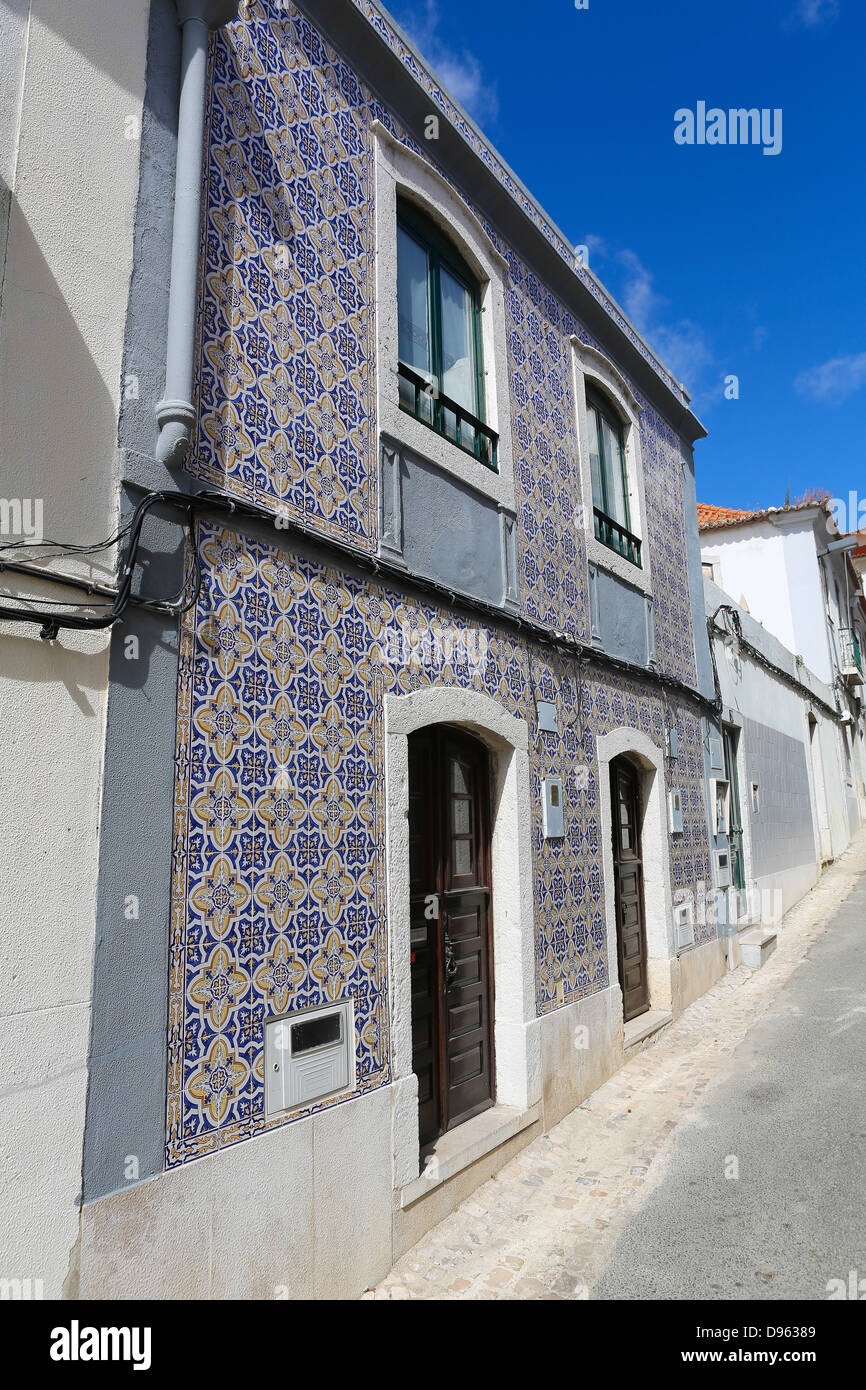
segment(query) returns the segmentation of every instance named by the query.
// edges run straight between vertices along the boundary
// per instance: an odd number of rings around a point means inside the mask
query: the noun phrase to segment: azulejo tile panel
[[[198,369],[200,424],[190,467],[205,480],[368,551],[377,545],[374,389],[373,169],[370,123],[377,118],[415,149],[386,109],[297,9],[252,0],[241,21],[215,37],[212,54]],[[491,226],[486,227],[508,262],[507,331],[519,518],[520,584],[525,612],[537,620],[585,641],[589,622],[576,421],[569,337],[574,334],[602,349]],[[683,507],[681,444],[673,431],[636,390],[641,407],[648,537],[653,566],[658,669],[691,683],[696,678]],[[430,88],[416,60],[373,7],[363,7],[368,16]]]
[[[179,670],[169,995],[167,1166],[173,1166],[319,1109],[264,1119],[263,1032],[265,1018],[352,995],[356,1005],[357,1095],[386,1083],[390,1077],[385,883],[383,697],[436,683],[462,685],[484,691],[530,724],[537,1006],[542,1013],[608,985],[595,738],[624,724],[641,729],[662,747],[666,720],[675,719],[684,755],[677,774],[683,787],[685,834],[672,840],[675,886],[710,873],[701,784],[700,722],[691,711],[631,682],[589,674],[572,662],[380,584],[292,555],[280,547],[210,524],[199,528],[203,583],[196,605],[183,619]],[[542,840],[540,779],[554,769],[567,777],[567,836],[560,842]],[[560,733],[539,733],[534,708],[539,698],[557,702]]]
[[[271,510],[279,511],[368,551],[375,546],[374,403],[373,207],[367,102],[352,71],[300,15],[253,0],[241,21],[216,34],[212,43],[201,265],[201,301],[197,371],[199,423],[189,466],[197,476]]]

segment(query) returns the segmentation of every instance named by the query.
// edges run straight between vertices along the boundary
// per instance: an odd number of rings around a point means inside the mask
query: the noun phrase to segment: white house
[[[863,688],[863,645],[866,638],[866,615],[859,579],[848,553],[853,542],[840,534],[827,500],[817,498],[755,512],[700,504],[698,508],[703,576],[721,589],[787,650],[804,679],[816,678],[829,692],[829,704],[838,717],[816,725],[813,777],[818,819],[819,851],[822,862],[836,857],[858,829],[866,812],[866,756],[864,752]]]

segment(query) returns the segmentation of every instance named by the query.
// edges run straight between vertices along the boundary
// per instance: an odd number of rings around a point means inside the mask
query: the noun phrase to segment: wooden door
[[[740,796],[737,760],[739,733],[733,726],[723,725],[725,776],[729,783],[729,827],[728,836],[731,861],[731,882],[738,895],[737,906],[738,916],[742,905],[739,896],[745,888],[742,810]]]
[[[419,1083],[419,1126],[422,1145],[493,1104],[492,981],[490,902],[489,763],[485,748],[476,740],[444,725],[414,733],[409,740],[410,909],[413,1064]]]
[[[649,1010],[646,936],[640,829],[641,810],[639,776],[636,769],[625,759],[619,759],[611,764],[611,799],[613,818],[613,846],[619,974],[623,997],[624,1021],[628,1021]]]

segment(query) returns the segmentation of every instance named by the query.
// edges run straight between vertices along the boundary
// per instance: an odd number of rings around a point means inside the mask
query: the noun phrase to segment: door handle
[[[446,983],[450,985],[457,975],[459,971],[459,965],[454,956],[452,943],[446,933],[444,940],[445,950],[445,965]]]

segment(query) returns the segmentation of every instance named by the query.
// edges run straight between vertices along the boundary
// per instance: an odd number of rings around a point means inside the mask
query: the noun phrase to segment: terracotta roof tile
[[[788,513],[815,507],[826,507],[828,494],[817,493],[813,496],[807,496],[795,502],[773,507],[758,509],[736,509],[698,503],[697,510],[699,529],[706,530],[735,525],[746,520],[755,520],[764,519],[771,515]]]
[[[699,504],[697,506],[698,523],[700,527],[723,524],[732,520],[744,518],[752,514],[747,510],[726,508],[709,504]]]

